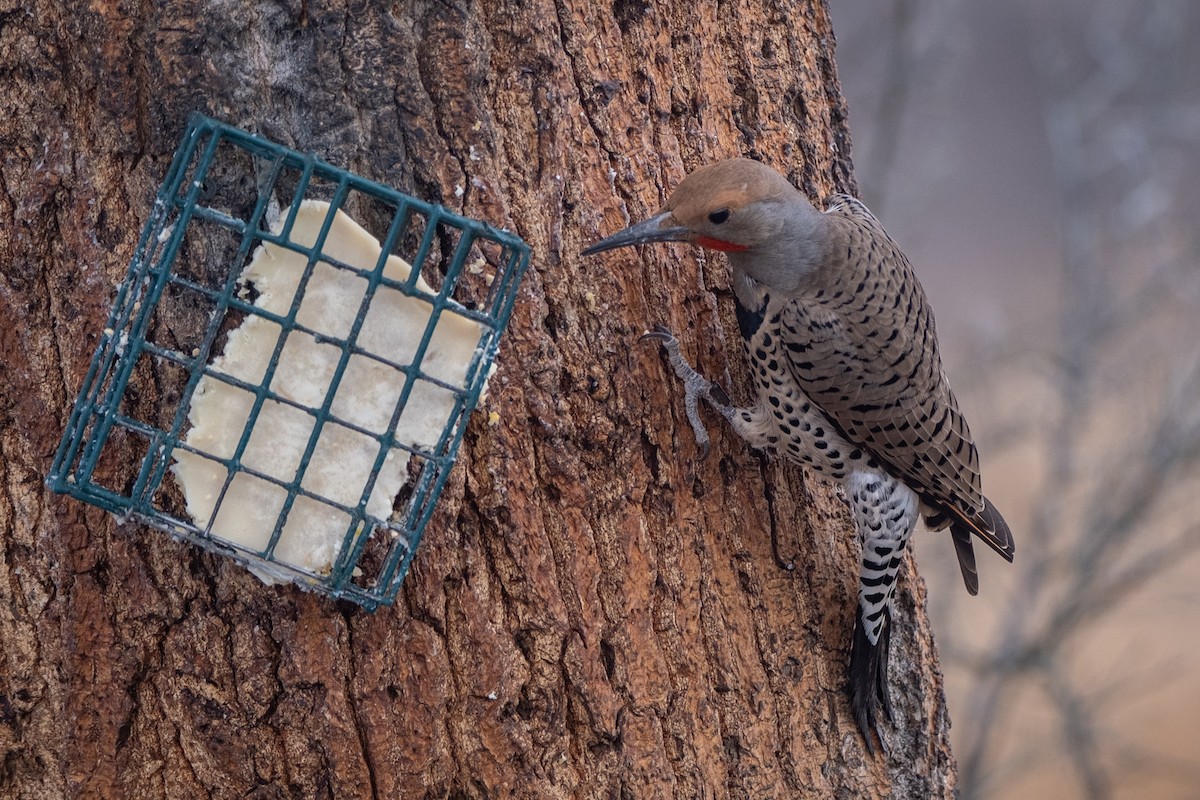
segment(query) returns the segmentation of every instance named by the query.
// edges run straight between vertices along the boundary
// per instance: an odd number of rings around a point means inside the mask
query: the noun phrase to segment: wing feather
[[[851,441],[866,448],[920,495],[935,521],[943,525],[949,520],[968,590],[978,585],[969,537],[972,532],[1007,559],[1012,559],[1013,541],[1007,525],[982,494],[978,455],[965,419],[943,372],[932,311],[907,259],[863,204],[845,195],[831,196],[827,212],[841,238],[815,284],[823,287],[787,303],[782,318],[798,346],[787,349],[788,366],[793,379]]]

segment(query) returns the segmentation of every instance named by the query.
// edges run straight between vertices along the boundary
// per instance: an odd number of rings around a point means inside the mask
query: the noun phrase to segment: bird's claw
[[[639,339],[639,343],[649,340],[660,340],[665,346],[671,342],[677,341],[671,331],[664,326],[660,325],[655,325],[653,330],[645,332]]]
[[[702,461],[710,453],[710,438],[699,416],[698,401],[702,397],[707,401],[719,406],[728,405],[728,398],[724,390],[703,378],[681,355],[679,342],[669,329],[661,325],[655,325],[654,329],[643,334],[638,341],[655,340],[660,341],[667,353],[669,362],[678,377],[683,381],[685,390],[685,411],[695,436]]]

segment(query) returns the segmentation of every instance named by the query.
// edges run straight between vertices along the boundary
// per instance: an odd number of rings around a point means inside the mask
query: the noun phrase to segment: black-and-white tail
[[[846,480],[846,488],[862,549],[855,633],[852,644],[849,676],[852,710],[869,749],[874,752],[874,737],[878,737],[881,746],[886,750],[886,741],[878,726],[881,711],[890,721],[893,715],[887,688],[887,673],[891,628],[891,610],[895,587],[907,543],[921,511],[918,496],[902,482],[883,472],[857,471]]]

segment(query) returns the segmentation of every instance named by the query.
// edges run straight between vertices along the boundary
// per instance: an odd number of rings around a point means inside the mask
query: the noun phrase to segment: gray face
[[[674,223],[694,232],[696,244],[728,252],[734,270],[771,290],[794,294],[823,261],[827,243],[825,217],[815,210],[806,198],[781,175],[763,164],[746,159],[734,159],[705,167],[689,175],[676,190],[666,205]]]
[[[754,245],[743,251],[732,251],[727,254],[736,275],[744,274],[768,289],[790,295],[800,293],[815,277],[818,270],[828,257],[830,238],[828,218],[816,211],[799,192],[791,202],[772,200],[753,202],[743,209],[744,231],[734,234]]]
[[[806,277],[820,265],[825,249],[824,218],[784,177],[763,164],[747,159],[732,159],[703,167],[686,176],[657,215],[592,245],[584,251],[585,256],[622,246],[658,242],[687,242],[728,253],[734,270],[773,290],[791,293],[798,291]]]

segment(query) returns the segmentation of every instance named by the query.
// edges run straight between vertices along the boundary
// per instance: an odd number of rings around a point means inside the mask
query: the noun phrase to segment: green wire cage
[[[209,118],[194,115],[151,211],[88,370],[48,477],[52,489],[238,560],[267,581],[283,580],[372,609],[393,602],[454,461],[469,415],[480,399],[530,254],[519,238]]]

